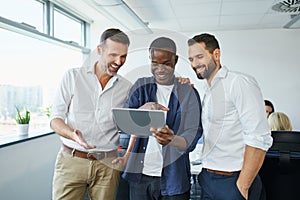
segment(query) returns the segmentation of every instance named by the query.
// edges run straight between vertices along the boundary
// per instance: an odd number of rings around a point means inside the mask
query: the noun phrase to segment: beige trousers
[[[52,200],[84,200],[85,196],[86,189],[87,189],[91,200],[115,200],[120,176],[119,166],[111,164],[111,161],[115,158],[107,158],[100,160],[90,160],[82,158],[74,157],[67,153],[62,150],[61,149],[57,156],[53,180]]]

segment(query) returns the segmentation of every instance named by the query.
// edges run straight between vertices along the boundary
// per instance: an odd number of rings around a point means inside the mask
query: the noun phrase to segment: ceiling
[[[280,1],[268,0],[153,0],[155,1],[126,0],[127,4],[131,6],[132,8],[144,21],[149,22],[149,27],[162,27],[177,31],[188,32],[192,32],[206,30],[231,30],[252,29],[281,28],[287,24],[291,19],[291,13],[285,13],[272,10],[272,6]]]
[[[210,31],[237,30],[285,28],[300,28],[300,0],[212,0],[122,0],[84,0],[80,3],[85,3],[93,12],[89,11],[84,13],[94,20],[100,19],[99,13],[103,14],[109,17],[113,20],[124,25],[129,29],[133,29],[130,25],[129,18],[121,14],[119,8],[125,5],[131,10],[151,29],[166,29],[185,33],[189,32]],[[287,12],[281,12],[271,9],[276,3],[278,8],[282,8]],[[77,1],[73,1],[71,6],[76,7]],[[61,0],[67,2],[72,2],[65,0]]]

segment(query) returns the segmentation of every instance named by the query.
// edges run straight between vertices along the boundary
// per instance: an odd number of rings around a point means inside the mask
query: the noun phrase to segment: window
[[[43,32],[43,25],[44,15],[43,10],[45,3],[37,1],[31,0],[8,0],[10,1],[5,1],[5,3],[1,3],[0,10],[0,15],[5,18],[12,20],[16,22],[25,24],[29,27],[31,27],[41,32]]]
[[[85,48],[86,35],[88,24],[73,13],[68,12],[48,1],[44,0],[12,0],[0,6],[0,53],[1,57],[0,62],[0,138],[13,136],[17,134],[17,127],[14,119],[16,112],[16,106],[21,109],[26,108],[31,111],[31,117],[29,129],[29,134],[34,133],[49,132],[49,112],[55,92],[62,77],[66,70],[73,67],[80,67],[84,57],[89,53],[89,49]],[[43,33],[43,30],[54,30],[53,32]],[[55,14],[43,13],[49,10]],[[25,28],[21,23],[23,22],[27,24]],[[54,22],[52,24],[43,22]],[[33,29],[27,27],[29,27],[36,27]],[[52,15],[53,19],[49,19]]]
[[[79,45],[82,45],[81,38],[81,29],[84,24],[72,17],[64,13],[57,9],[55,9],[54,12],[54,37],[64,40],[68,42],[74,42]]]
[[[15,113],[15,106],[28,108],[31,112],[31,117],[29,133],[43,131],[49,127],[49,123],[46,111],[51,105],[52,98],[63,74],[69,68],[78,66],[82,61],[82,53],[78,51],[28,37],[2,29],[0,29],[0,56],[1,54],[0,64],[0,135],[16,134],[16,127],[14,119]]]

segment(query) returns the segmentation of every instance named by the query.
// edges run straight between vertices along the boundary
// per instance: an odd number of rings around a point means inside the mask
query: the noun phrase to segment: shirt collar
[[[86,73],[93,73],[94,75],[95,71],[94,69],[96,68],[94,68],[95,64],[93,65],[94,64],[90,64],[88,65],[84,65],[83,64],[82,69],[86,71]]]
[[[212,86],[220,79],[224,79],[227,75],[229,70],[228,69],[226,66],[222,66],[218,71],[212,80],[211,85]],[[208,85],[207,81],[206,79],[207,87]]]
[[[108,83],[107,82],[107,87],[106,85],[105,89],[108,89],[113,86],[113,85],[117,80],[118,82],[118,78],[121,76],[117,74],[113,76],[112,76]]]
[[[88,74],[89,73],[95,73],[95,69],[94,71],[95,67],[94,65],[89,65],[85,67]]]
[[[222,66],[218,71],[213,79],[214,81],[214,79],[225,78],[228,72],[228,68],[227,70],[226,66]]]

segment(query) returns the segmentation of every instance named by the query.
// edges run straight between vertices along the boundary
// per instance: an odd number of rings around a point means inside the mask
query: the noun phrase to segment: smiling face
[[[112,76],[116,75],[121,66],[125,63],[127,55],[128,49],[128,45],[108,39],[107,39],[103,45],[99,45],[98,48],[98,52],[100,56],[99,61],[101,68],[103,68],[108,75]]]
[[[209,83],[210,83],[212,79],[217,72],[220,68],[220,64],[219,60],[220,54],[220,49],[215,49],[212,54],[207,50],[205,48],[205,43],[201,42],[202,43],[196,43],[190,46],[189,47],[189,60],[194,71],[199,79],[207,79]]]
[[[177,62],[178,58],[172,51],[167,49],[162,49],[154,48],[150,50],[151,67],[151,71],[157,83],[163,85],[170,85],[174,83],[174,76],[175,66]]]

